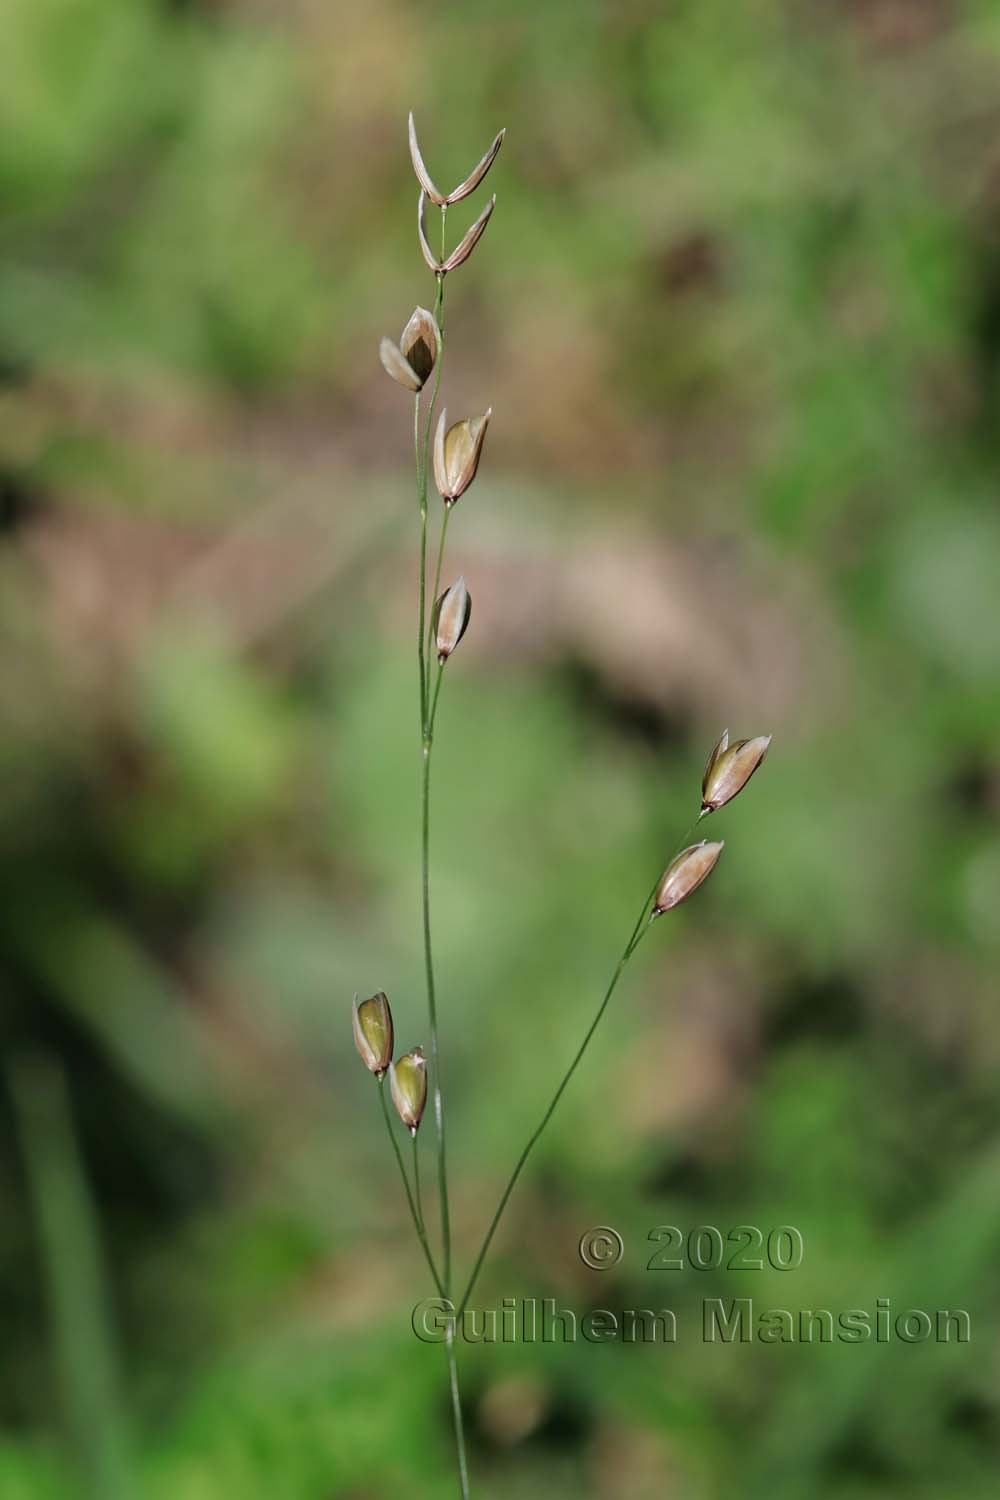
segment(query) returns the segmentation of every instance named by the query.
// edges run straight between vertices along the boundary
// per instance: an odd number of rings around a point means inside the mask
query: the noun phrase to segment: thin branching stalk
[[[411,1216],[432,1277],[440,1296],[444,1297],[446,1294],[430,1248],[423,1222],[422,1215],[415,1202],[386,1103],[384,1081],[380,1077],[378,1090],[383,1116],[404,1187]]]
[[[420,599],[420,639],[422,702],[421,867],[422,912],[426,982],[431,1040],[433,1105],[437,1141],[438,1189],[440,1207],[444,1284],[450,1290],[451,1243],[440,1057],[430,917],[429,874],[430,808],[430,758],[432,734],[429,694],[430,661],[424,645],[427,628],[426,585],[427,502],[429,481],[430,434],[441,381],[444,353],[444,275],[436,277],[437,285],[434,313],[440,334],[440,345],[435,369],[433,389],[427,411],[422,453],[418,444],[418,459],[421,514]],[[441,254],[444,259],[447,205],[441,207]]]
[[[441,580],[443,560],[449,520],[452,508],[446,505],[442,522],[436,564],[433,587],[430,596],[432,612],[440,595]],[[432,614],[428,622],[428,662],[432,653],[434,626]],[[426,722],[431,723],[432,719],[432,714]]]
[[[459,1323],[478,1279],[485,1258],[507,1203],[530,1154],[545,1130],[576,1070],[582,1060],[611,1000],[619,981],[631,958],[648,930],[651,919],[650,905],[655,889],[655,885],[646,897],[633,930],[616,966],[601,1002],[575,1055],[559,1084],[540,1122],[524,1147],[501,1197],[473,1266],[471,1274],[455,1315],[455,1322]]]
[[[430,646],[432,621],[428,619],[426,584],[427,554],[427,527],[430,439],[433,417],[440,387],[444,350],[444,275],[438,274],[434,314],[441,334],[433,388],[428,406],[422,446],[419,434],[419,400],[414,427],[421,528],[419,593],[419,655],[422,744],[421,813],[421,893],[423,940],[431,1055],[431,1084],[437,1148],[438,1195],[441,1225],[442,1275],[436,1282],[440,1294],[447,1299],[451,1291],[451,1236],[441,1063],[433,956],[430,904],[430,780],[434,722],[442,675],[439,664],[432,700],[430,694]],[[463,1424],[453,1330],[449,1331],[446,1346],[452,1415],[460,1489],[463,1500],[468,1500],[469,1488]],[[447,509],[442,524],[431,610],[437,597],[447,527]],[[444,259],[447,205],[441,208],[441,254]]]
[[[436,718],[438,700],[441,688],[443,675],[443,664],[439,663],[433,691],[430,701],[428,720],[428,731],[432,742]]]
[[[461,1318],[479,1276],[483,1263],[512,1191],[530,1154],[547,1127],[564,1092],[583,1057],[600,1023],[620,979],[631,957],[648,931],[654,915],[651,908],[658,882],[654,882],[644,901],[635,924],[596,1013],[571,1064],[561,1080],[538,1126],[524,1147],[493,1216],[455,1316],[457,1322]],[[678,843],[675,853],[684,847],[698,823],[695,819]]]
[[[414,445],[421,530],[420,565],[419,574],[418,643],[420,721],[422,732],[427,720],[427,667],[424,642],[424,627],[426,603],[427,475],[422,459],[420,433],[420,391],[414,396]]]
[[[427,531],[430,437],[433,415],[440,387],[444,348],[444,276],[438,275],[434,313],[441,335],[433,388],[427,410],[422,444],[419,435],[419,425],[415,419],[414,438],[416,451],[421,527],[419,590],[418,648],[421,685],[421,739],[422,761],[421,796],[421,882],[423,938],[432,1066],[431,1081],[437,1148],[438,1191],[440,1210],[444,1285],[450,1286],[451,1243],[440,1056],[429,905],[430,777],[431,740],[429,693],[429,662],[426,645],[428,620],[426,595]],[[441,212],[443,246],[446,209]]]
[[[446,1335],[446,1352],[448,1364],[452,1417],[455,1440],[461,1499],[468,1500],[470,1493],[463,1421],[458,1380],[457,1364],[454,1347],[455,1330],[450,1320]]]
[[[417,1214],[421,1227],[426,1231],[420,1183],[418,1133],[413,1131],[411,1134],[413,1165],[414,1195]]]
[[[431,1063],[431,1085],[437,1144],[437,1159],[442,1241],[442,1274],[447,1296],[450,1290],[451,1256],[450,1218],[448,1197],[443,1097],[430,911],[430,779],[432,739],[429,726],[424,735],[421,793],[421,883],[424,960],[429,1019]]]

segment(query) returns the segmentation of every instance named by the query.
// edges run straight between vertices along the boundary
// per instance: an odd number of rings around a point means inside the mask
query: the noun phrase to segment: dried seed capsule
[[[464,181],[449,194],[443,194],[437,189],[426,168],[417,139],[413,115],[410,111],[408,123],[410,154],[416,176],[424,193],[438,206],[445,206],[459,201],[473,192],[488,172],[503,142],[506,129],[501,129],[486,152]]]
[[[432,372],[439,354],[441,338],[438,326],[432,314],[424,308],[417,307],[405,327],[398,346],[386,337],[381,340],[379,350],[380,360],[385,370],[397,383],[414,392],[419,392]]]
[[[727,727],[723,732],[710,754],[704,770],[702,782],[702,800],[703,806],[708,787],[710,777],[720,757],[727,751],[729,743],[729,731]]]
[[[389,1073],[392,1098],[398,1114],[411,1133],[415,1135],[424,1111],[427,1095],[426,1059],[421,1047],[415,1047],[390,1066]]]
[[[418,236],[422,254],[429,269],[439,275],[444,275],[443,263],[435,255],[431,248],[427,237],[426,226],[426,206],[427,194],[423,189],[418,198]]]
[[[453,204],[470,195],[479,185],[488,172],[500,149],[505,137],[505,128],[501,128],[483,156],[463,182],[456,187],[448,196],[448,203]]]
[[[421,251],[427,265],[436,275],[441,276],[456,268],[468,258],[483,233],[495,207],[496,201],[495,194],[490,200],[454,250],[443,260],[439,260],[431,248],[427,235],[426,222],[426,192],[422,190],[418,199],[418,235]]]
[[[378,992],[371,997],[360,1003],[355,995],[353,1010],[353,1031],[357,1049],[366,1067],[379,1078],[390,1064],[392,1057],[394,1031],[390,1005],[384,992]]]
[[[446,504],[450,506],[463,494],[475,478],[488,425],[492,415],[492,408],[488,408],[481,418],[468,418],[447,427],[447,409],[442,409],[435,433],[433,461],[435,482]]]
[[[720,808],[739,793],[762,763],[771,742],[771,735],[739,740],[730,745],[727,729],[712,751],[706,766],[702,783],[702,815]]]
[[[718,860],[724,846],[723,842],[712,842],[702,841],[687,848],[677,855],[664,872],[656,891],[654,899],[653,914],[658,915],[678,905],[694,892],[710,874]]]
[[[434,629],[439,663],[443,664],[456,648],[466,631],[471,614],[471,599],[465,583],[464,577],[460,576],[458,580],[445,591],[436,602],[434,610]]]
[[[468,259],[483,233],[496,205],[495,193],[460,242],[442,264],[442,274],[451,271]]]
[[[419,147],[415,127],[414,117],[411,110],[408,119],[408,127],[410,154],[415,174],[423,192],[438,206],[444,206],[447,202],[447,195],[441,193],[436,187],[428,172]]]

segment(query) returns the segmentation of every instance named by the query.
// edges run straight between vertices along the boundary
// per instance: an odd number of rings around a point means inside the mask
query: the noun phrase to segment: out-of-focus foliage
[[[701,762],[720,731],[776,734],[768,765],[711,826],[727,853],[704,893],[655,929],[515,1198],[476,1300],[552,1296],[570,1307],[674,1306],[682,1330],[676,1347],[482,1345],[462,1351],[478,1492],[495,1496],[985,1497],[996,1492],[998,1295],[1000,647],[1000,11],[987,0],[617,0],[267,5],[251,0],[6,0],[0,51],[0,962],[4,1071],[0,1120],[0,1494],[18,1500],[81,1495],[302,1500],[453,1493],[441,1357],[409,1333],[410,1307],[427,1290],[367,1075],[351,1047],[351,994],[387,990],[402,1049],[424,1039],[416,868],[415,518],[407,400],[379,371],[376,345],[434,292],[418,254],[404,119],[413,106],[434,177],[458,182],[501,124],[509,135],[490,179],[498,210],[472,260],[449,280],[446,400],[455,413],[495,408],[482,468],[450,531],[477,608],[442,698],[435,772],[434,886],[459,1254],[467,1264],[518,1149],[590,1015],[641,895],[696,809]],[[759,1307],[967,1307],[972,1345],[707,1346],[697,1335],[703,1296],[753,1296]],[[806,1252],[797,1272],[645,1272],[650,1228],[797,1224]],[[590,1223],[616,1224],[627,1252],[615,1275],[586,1272],[575,1247]]]

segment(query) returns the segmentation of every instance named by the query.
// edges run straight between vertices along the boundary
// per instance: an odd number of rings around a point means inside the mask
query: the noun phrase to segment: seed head
[[[729,731],[726,730],[712,751],[706,765],[702,783],[702,816],[720,808],[738,794],[763,762],[771,742],[771,736],[760,736],[729,743]]]
[[[434,609],[434,624],[438,661],[443,664],[457,647],[467,628],[471,614],[471,599],[463,575],[437,599]]]
[[[464,181],[450,193],[442,194],[435,186],[426,168],[417,139],[413,115],[410,111],[408,124],[410,152],[414,170],[423,192],[438,206],[450,205],[461,200],[473,192],[488,172],[503,142],[506,129],[501,129],[486,152]]]
[[[704,881],[715,867],[724,846],[723,842],[712,842],[702,841],[687,848],[677,855],[664,872],[656,891],[654,899],[653,914],[657,916],[677,906],[694,892]]]
[[[420,392],[433,370],[440,351],[441,335],[433,315],[424,308],[417,307],[405,327],[398,346],[386,337],[381,340],[379,354],[384,369],[397,383],[414,392]]]
[[[365,1066],[379,1078],[390,1064],[392,1056],[394,1032],[391,1011],[385,992],[378,992],[359,1004],[356,995],[353,1006],[353,1027],[355,1043]]]
[[[421,251],[427,265],[436,275],[441,276],[454,269],[468,259],[483,233],[495,207],[496,199],[494,194],[479,216],[466,233],[455,249],[442,261],[436,257],[429,244],[426,228],[426,195],[422,190],[418,200],[418,235]]]
[[[488,408],[481,418],[465,418],[448,428],[446,409],[442,409],[435,433],[433,458],[435,481],[447,507],[454,504],[475,478],[488,425],[492,415],[492,408]]]
[[[426,1058],[419,1045],[398,1059],[389,1069],[390,1086],[393,1101],[400,1118],[414,1136],[423,1116],[427,1095]]]

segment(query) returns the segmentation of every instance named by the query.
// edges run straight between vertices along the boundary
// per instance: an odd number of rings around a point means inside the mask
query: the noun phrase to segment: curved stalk
[[[417,1215],[421,1226],[426,1230],[421,1193],[419,1167],[418,1132],[411,1132],[413,1163],[414,1195]]]
[[[430,781],[432,733],[428,725],[423,739],[423,767],[421,801],[421,878],[424,961],[429,1017],[432,1100],[437,1139],[437,1165],[439,1204],[441,1220],[443,1280],[447,1296],[450,1292],[451,1253],[450,1218],[447,1185],[446,1154],[440,1055],[431,929],[430,898]]]
[[[440,590],[443,560],[449,519],[453,506],[445,504],[439,542],[433,586],[430,596],[431,608],[431,613],[428,619],[427,638],[427,660],[429,664],[433,649],[434,626],[433,621],[433,609],[440,595]],[[432,726],[432,714],[424,720]],[[425,714],[428,707],[425,700]]]
[[[508,1201],[531,1152],[545,1130],[586,1051],[603,1017],[626,966],[648,930],[651,921],[650,904],[656,888],[656,883],[644,900],[639,916],[615,969],[596,1013],[574,1057],[562,1078],[541,1120],[522,1151],[502,1195],[474,1264],[469,1280],[455,1316],[456,1324],[460,1321],[479,1276],[485,1258]]]
[[[449,1374],[449,1383],[453,1425],[455,1436],[461,1500],[467,1500],[470,1494],[463,1422],[458,1381],[457,1365],[454,1348],[455,1325],[450,1320],[446,1335],[446,1350]]]
[[[418,499],[420,510],[421,536],[418,593],[418,655],[421,728],[427,723],[427,667],[424,643],[424,626],[426,610],[426,564],[427,518],[426,472],[422,463],[420,432],[420,391],[414,396],[414,446],[416,462]],[[429,409],[433,409],[433,400]]]
[[[460,1320],[476,1283],[489,1248],[507,1203],[531,1152],[546,1128],[562,1096],[585,1053],[601,1021],[617,985],[631,957],[647,932],[655,914],[650,908],[660,880],[658,876],[646,896],[631,934],[611,978],[602,1000],[578,1050],[559,1084],[545,1113],[520,1155],[491,1221],[456,1314],[456,1322]],[[697,826],[698,819],[690,825],[677,846],[675,854],[685,847],[691,834]],[[440,671],[434,697],[435,706],[440,685]]]
[[[429,702],[423,745],[421,872],[425,971],[429,1010],[432,1068],[433,1102],[438,1144],[438,1179],[442,1232],[443,1276],[446,1294],[450,1296],[451,1278],[451,1243],[440,1061],[436,1003],[436,989],[433,960],[430,907],[430,777],[434,724],[444,667],[439,662],[433,695]]]
[[[378,1079],[379,1095],[383,1116],[402,1179],[412,1219],[432,1277],[440,1296],[446,1296],[443,1284],[439,1276],[427,1238],[422,1217],[414,1200],[400,1150],[393,1129],[385,1098],[384,1075]],[[414,1152],[416,1161],[416,1142],[414,1136]]]
[[[432,741],[436,718],[437,706],[442,683],[444,664],[439,662],[433,694],[430,699],[428,718],[428,730]]]

